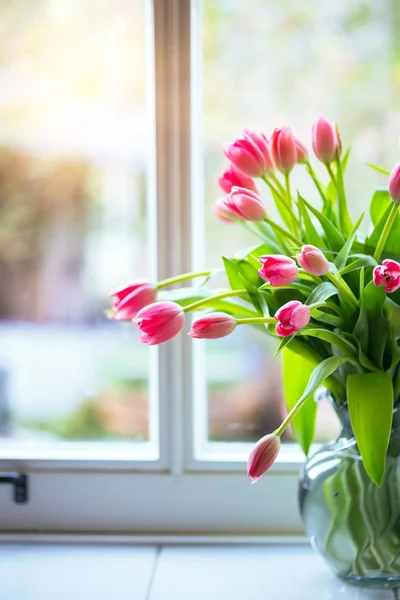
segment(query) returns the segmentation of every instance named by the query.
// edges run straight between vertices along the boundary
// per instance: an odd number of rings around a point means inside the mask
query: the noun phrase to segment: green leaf
[[[296,353],[286,346],[283,353],[283,389],[287,407],[289,412],[293,407],[305,388],[312,373],[314,367],[313,363],[303,356]],[[314,437],[316,419],[317,405],[314,401],[312,395],[310,395],[300,411],[294,418],[292,422],[292,428],[296,439],[300,444],[305,455],[307,456]]]
[[[306,387],[301,397],[299,398],[298,403],[304,401],[320,387],[321,387],[331,374],[335,371],[342,365],[349,362],[355,362],[351,357],[331,356],[318,364],[313,371]]]
[[[306,206],[309,211],[317,218],[321,225],[325,233],[326,238],[329,248],[339,252],[343,246],[345,241],[342,235],[338,229],[319,211],[307,202],[304,200]]]
[[[298,205],[301,217],[303,221],[307,242],[319,248],[323,248],[325,244],[314,225],[308,213],[304,200],[298,192]]]
[[[397,213],[392,227],[384,248],[384,253],[391,255],[391,258],[396,258],[400,256],[400,213]],[[393,204],[391,203],[386,210],[369,237],[366,243],[366,245],[372,255],[377,245],[392,208]]]
[[[349,259],[355,258],[355,260],[351,262],[346,266],[340,270],[340,275],[344,275],[346,274],[364,267],[372,267],[376,266],[377,262],[373,257],[369,255],[362,254],[360,255],[349,255]]]
[[[347,381],[347,396],[351,423],[365,469],[372,481],[379,487],[385,472],[386,464],[386,455],[390,437],[393,413],[394,398],[392,381],[389,375],[383,372],[377,372],[358,375],[349,375]]]
[[[308,297],[305,304],[309,305],[317,303],[323,302],[333,296],[338,294],[338,290],[334,284],[330,282],[323,282],[316,287]]]
[[[400,306],[394,302],[390,298],[386,298],[384,306],[384,313],[389,324],[390,329],[393,337],[396,340],[400,339]]]
[[[374,164],[370,163],[366,163],[366,166],[368,166],[377,171],[386,175],[390,175],[390,171],[387,170]]]
[[[274,357],[278,356],[289,344],[293,339],[296,336],[294,335],[290,336],[287,336],[283,338],[282,338],[276,351],[274,355]]]
[[[383,216],[387,210],[390,205],[391,207],[392,201],[387,188],[380,188],[375,191],[371,200],[370,207],[370,213],[373,225],[377,225],[377,224]]]
[[[341,231],[346,238],[349,235],[353,228],[351,218],[349,213],[346,199],[345,192],[343,177],[342,167],[338,151],[336,151],[336,165],[337,169],[336,178],[337,189],[338,209],[339,223]]]
[[[362,213],[357,221],[348,238],[340,251],[336,257],[334,263],[339,270],[343,268],[346,264],[351,251],[354,240],[358,229],[364,217],[364,213]]]
[[[201,287],[197,288],[189,287],[175,289],[163,290],[158,293],[158,299],[164,301],[168,300],[176,303],[184,307],[196,302],[210,297],[210,301],[196,309],[201,311],[210,309],[225,312],[239,318],[250,318],[259,316],[259,313],[253,310],[250,304],[241,296],[243,302],[237,302],[234,298],[224,299],[217,299],[211,300],[216,294],[215,290],[211,290]]]
[[[386,297],[386,293],[383,287],[374,286],[373,280],[366,287],[364,293],[366,316],[367,314],[369,335],[368,342],[368,355],[375,363],[378,367],[383,368],[383,360],[385,347],[389,332],[388,324],[383,314],[383,308]]]
[[[342,337],[336,333],[331,331],[327,329],[319,328],[312,326],[308,326],[296,332],[298,336],[309,336],[326,341],[326,342],[335,346],[345,355],[356,355],[356,350],[352,343]]]
[[[222,259],[227,277],[230,286],[232,290],[243,289],[243,283],[241,278],[237,267],[237,263],[232,260],[222,256]]]

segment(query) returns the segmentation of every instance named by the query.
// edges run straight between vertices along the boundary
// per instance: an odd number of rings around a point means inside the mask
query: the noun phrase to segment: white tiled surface
[[[0,548],[0,600],[271,600],[391,600],[395,597],[391,591],[369,591],[351,587],[337,580],[308,546],[258,546],[254,547],[172,546],[156,547],[138,546],[10,545],[2,544]]]

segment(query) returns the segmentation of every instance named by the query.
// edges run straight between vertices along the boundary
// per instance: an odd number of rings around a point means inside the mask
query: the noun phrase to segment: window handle
[[[28,502],[28,478],[26,474],[22,474],[14,472],[9,473],[0,473],[0,484],[10,484],[14,486],[14,502],[18,504],[23,504]]]

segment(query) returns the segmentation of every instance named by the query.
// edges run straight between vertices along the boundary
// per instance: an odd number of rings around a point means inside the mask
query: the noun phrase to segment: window
[[[278,364],[271,361],[271,341],[245,332],[237,332],[235,344],[196,344],[182,336],[157,350],[140,347],[130,326],[110,323],[103,316],[108,291],[126,278],[153,276],[159,279],[205,265],[218,265],[220,254],[236,252],[239,236],[211,219],[209,207],[218,193],[215,179],[224,162],[220,142],[232,140],[246,125],[269,133],[277,123],[289,122],[305,141],[312,121],[319,112],[339,121],[344,139],[353,143],[350,191],[361,205],[365,191],[380,185],[379,175],[363,166],[368,161],[388,166],[396,160],[392,132],[398,121],[395,74],[397,54],[393,4],[312,2],[302,6],[295,2],[251,0],[250,7],[237,0],[160,0],[156,2],[109,0],[64,3],[60,0],[36,0],[32,4],[12,2],[1,8],[2,60],[0,114],[3,131],[0,148],[0,269],[7,286],[0,302],[1,470],[25,471],[30,479],[30,502],[22,507],[12,503],[9,488],[0,485],[1,530],[161,533],[267,534],[302,531],[296,507],[297,473],[303,457],[290,442],[269,474],[254,489],[245,476],[245,459],[253,441],[270,428],[282,409]],[[320,411],[320,437],[331,437],[325,408]],[[313,193],[298,173],[298,185],[312,198]]]

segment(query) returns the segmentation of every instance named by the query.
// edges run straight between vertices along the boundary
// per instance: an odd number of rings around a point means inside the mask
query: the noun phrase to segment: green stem
[[[400,205],[394,202],[392,208],[386,223],[383,229],[374,253],[373,257],[378,263],[380,259],[383,251],[388,237],[395,220],[399,206]]]
[[[186,273],[160,281],[157,285],[157,290],[167,286],[184,281],[198,277],[202,277],[204,276],[208,277],[213,271],[204,271],[202,272],[190,272]]]
[[[285,193],[285,190],[281,183],[274,172],[272,172],[270,176],[276,184],[278,187],[282,195],[286,194]]]
[[[300,247],[301,247],[303,242],[297,237],[291,233],[286,230],[282,227],[267,217],[265,217],[264,220],[267,223],[274,229],[278,230],[282,235],[286,237],[292,241]]]
[[[272,183],[267,177],[263,176],[262,177],[263,181],[266,183],[273,193],[277,195],[285,208],[288,212],[291,217],[294,216],[293,213],[291,206],[287,203],[287,199],[285,197],[285,191],[280,184],[281,191],[275,188],[275,187]]]
[[[319,193],[325,205],[327,204],[327,198],[320,183],[314,170],[311,164],[310,162],[306,163],[307,169],[316,186]]]
[[[252,318],[248,318],[238,319],[236,320],[237,324],[266,324],[264,323],[271,324],[275,324],[277,323],[276,319],[268,317],[256,317]]]
[[[357,299],[354,294],[348,286],[343,279],[340,279],[330,272],[329,271],[326,275],[331,281],[338,289],[349,302],[353,309],[357,308],[358,303]]]
[[[196,309],[199,307],[215,300],[218,300],[233,296],[240,296],[248,294],[247,290],[243,289],[244,290],[232,290],[213,296],[208,297],[183,307],[182,308],[184,312],[188,312]]]
[[[330,177],[336,188],[337,188],[337,185],[336,178],[333,172],[332,168],[330,164],[327,164],[325,165]]]
[[[287,196],[287,203],[289,206],[294,225],[294,232],[297,233],[299,232],[299,222],[295,215],[293,211],[293,204],[291,192],[290,181],[290,173],[285,173],[286,194]]]

